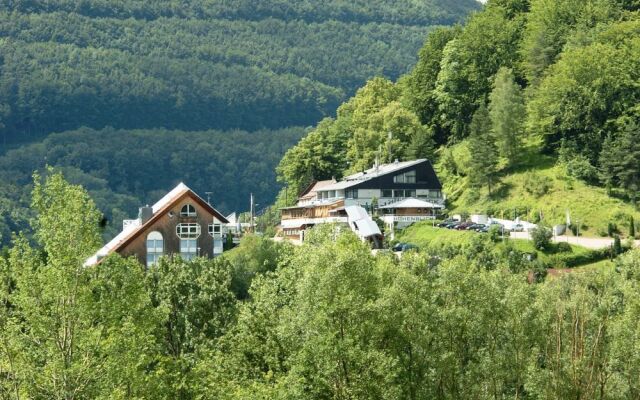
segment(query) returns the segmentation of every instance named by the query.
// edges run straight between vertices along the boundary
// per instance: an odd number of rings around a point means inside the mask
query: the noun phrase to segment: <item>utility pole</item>
[[[254,224],[255,216],[255,210],[254,197],[252,192],[250,195],[250,229],[251,233],[255,233],[255,228]]]

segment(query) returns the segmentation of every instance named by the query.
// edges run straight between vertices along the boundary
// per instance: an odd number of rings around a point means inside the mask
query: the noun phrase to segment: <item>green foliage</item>
[[[136,262],[124,260],[106,260],[99,270],[83,267],[83,261],[99,244],[98,223],[99,214],[86,192],[81,187],[68,185],[60,175],[49,170],[45,179],[36,178],[33,194],[33,205],[37,212],[36,235],[39,247],[34,249],[23,237],[17,239],[7,261],[0,261],[2,281],[0,328],[3,332],[0,348],[0,368],[3,372],[1,386],[11,398],[126,398],[144,396],[152,390],[147,379],[155,342],[153,333],[160,316],[152,307],[144,285],[143,269]]]
[[[530,231],[531,236],[534,246],[538,250],[544,250],[548,249],[551,245],[552,233],[550,229],[546,227],[539,225],[539,226]]]
[[[488,231],[488,235],[490,239],[494,242],[497,242],[501,240],[504,234],[502,226],[496,224],[496,225],[491,226]]]
[[[629,237],[631,238],[635,238],[636,232],[636,228],[635,221],[633,216],[630,216],[629,219]]]
[[[125,129],[158,128],[193,130],[222,129],[272,129],[313,124],[331,112],[370,77],[382,74],[394,79],[406,72],[415,61],[417,51],[432,25],[451,24],[479,6],[472,0],[421,2],[380,0],[373,2],[299,2],[265,1],[257,5],[249,1],[228,3],[196,0],[180,3],[127,0],[114,3],[106,0],[78,1],[63,0],[46,1],[2,2],[0,6],[0,47],[3,82],[0,86],[0,121],[4,125],[3,140],[22,142],[47,134],[87,126],[98,129],[108,126]]]
[[[608,186],[618,186],[624,189],[633,203],[636,203],[638,196],[637,194],[640,189],[640,166],[638,162],[638,157],[640,157],[640,127],[633,121],[626,121],[626,124],[622,126],[622,131],[615,137],[609,136],[603,145],[603,149],[600,155],[600,163],[602,167],[602,177]]]
[[[451,137],[459,140],[468,135],[468,125],[477,107],[484,102],[491,91],[491,79],[501,67],[514,68],[518,59],[517,48],[523,25],[521,16],[510,20],[505,9],[496,5],[472,16],[461,33],[454,39],[448,42],[443,51],[441,66],[434,92],[443,118],[445,128],[449,130]]]
[[[291,251],[291,245],[288,243],[279,243],[263,236],[247,235],[243,237],[239,246],[232,251],[223,255],[231,265],[231,271],[232,277],[231,286],[232,290],[238,299],[246,299],[249,295],[249,290],[252,281],[256,276],[275,271],[278,264],[282,262]]]
[[[484,103],[478,109],[474,115],[470,128],[471,134],[469,140],[469,148],[470,156],[468,168],[468,174],[472,184],[478,186],[486,184],[488,185],[489,194],[491,195],[491,189],[498,172],[498,157],[497,150],[491,128],[491,122],[489,113]]]
[[[279,179],[298,194],[314,180],[322,180],[341,177],[348,172],[355,172],[370,168],[377,158],[380,162],[392,162],[396,159],[430,158],[433,154],[433,145],[432,132],[426,127],[422,125],[415,114],[400,103],[400,87],[383,78],[374,78],[358,91],[355,96],[339,108],[336,119],[325,119],[311,132],[294,147],[287,152],[277,168]]]
[[[403,86],[404,99],[420,119],[422,123],[434,130],[434,139],[438,145],[446,144],[448,138],[447,131],[441,126],[442,122],[439,116],[438,103],[434,91],[436,87],[437,77],[440,72],[444,47],[460,33],[460,27],[452,28],[437,28],[429,34],[423,47],[420,51],[417,65],[399,84]]]
[[[597,42],[581,47],[567,49],[557,63],[550,67],[529,104],[528,125],[531,132],[544,138],[547,148],[557,148],[562,139],[574,141],[581,153],[594,163],[603,147],[603,143],[611,123],[628,111],[631,105],[637,103],[640,95],[635,86],[640,68],[636,55],[640,50],[637,34],[632,30],[623,31],[613,39],[608,39],[606,34],[602,34]],[[619,26],[613,25],[608,32],[614,31]]]
[[[541,197],[547,194],[550,190],[551,186],[547,178],[539,175],[533,172],[530,172],[525,175],[523,184],[525,185],[524,189],[529,193],[537,198]]]
[[[268,204],[277,194],[278,188],[273,170],[285,150],[303,135],[304,129],[293,128],[278,131],[234,132],[190,132],[159,130],[143,131],[125,131],[108,128],[98,131],[85,128],[77,131],[51,135],[41,142],[9,151],[0,156],[0,229],[3,244],[8,244],[11,238],[10,230],[26,230],[33,211],[28,209],[28,193],[30,189],[30,177],[34,170],[43,170],[46,162],[64,172],[68,181],[86,186],[108,221],[104,235],[111,238],[122,228],[121,220],[133,217],[141,205],[154,203],[179,182],[183,181],[198,193],[213,192],[212,200],[215,207],[225,214],[249,207],[249,195],[251,191],[259,203]]]
[[[501,156],[507,159],[508,165],[514,164],[517,160],[522,145],[523,137],[523,124],[525,116],[525,111],[524,102],[520,87],[515,81],[512,69],[502,68],[499,69],[494,79],[493,90],[489,97],[489,113],[492,125],[492,131],[499,149]]]

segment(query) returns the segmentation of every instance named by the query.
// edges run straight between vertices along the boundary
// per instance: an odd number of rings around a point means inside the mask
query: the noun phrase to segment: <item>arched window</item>
[[[146,243],[147,247],[147,266],[149,267],[155,265],[160,257],[163,255],[163,237],[161,233],[156,231],[152,231],[147,237]]]
[[[190,204],[187,204],[183,206],[181,210],[181,216],[184,217],[195,217],[196,215],[196,211],[194,206]]]

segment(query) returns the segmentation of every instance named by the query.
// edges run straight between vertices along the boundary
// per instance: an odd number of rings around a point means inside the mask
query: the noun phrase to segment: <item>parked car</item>
[[[418,246],[415,245],[410,243],[397,243],[397,244],[393,246],[393,251],[396,252],[404,252],[410,250],[419,250]]]
[[[523,232],[524,230],[524,226],[521,224],[517,224],[513,226],[512,225],[511,231],[514,232]]]
[[[476,231],[477,231],[485,226],[484,224],[479,224],[475,223],[466,228],[467,230]]]
[[[446,228],[451,229],[455,229],[463,222],[457,221],[452,223],[451,223],[446,226]]]
[[[464,222],[460,224],[454,229],[461,230],[465,230],[469,227],[475,223],[472,222]]]
[[[438,227],[447,227],[447,225],[458,222],[452,219],[447,219],[437,224]]]

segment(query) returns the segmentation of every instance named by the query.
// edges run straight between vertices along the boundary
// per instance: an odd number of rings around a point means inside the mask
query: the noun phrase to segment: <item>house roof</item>
[[[408,198],[406,199],[379,207],[381,209],[390,209],[413,208],[437,208],[442,209],[445,207],[442,205],[414,198]]]
[[[314,197],[316,192],[328,186],[335,184],[336,180],[332,179],[330,180],[316,181],[309,185],[302,193],[299,197],[299,199],[303,199],[310,198]]]
[[[229,220],[199,196],[184,183],[181,183],[173,189],[152,206],[153,215],[149,220],[142,224],[140,219],[131,221],[121,232],[91,257],[85,261],[85,265],[95,265],[104,257],[123,248],[145,231],[150,226],[158,220],[162,216],[169,211],[172,206],[186,197],[190,197],[222,223],[229,224]]]
[[[386,175],[390,174],[403,169],[426,162],[426,159],[418,159],[410,161],[389,163],[390,164],[383,164],[358,173],[347,176],[341,181],[336,183],[324,186],[320,189],[324,191],[342,190],[361,184],[366,181]]]

